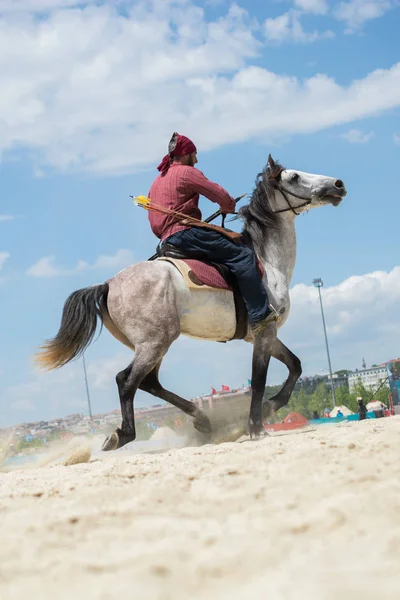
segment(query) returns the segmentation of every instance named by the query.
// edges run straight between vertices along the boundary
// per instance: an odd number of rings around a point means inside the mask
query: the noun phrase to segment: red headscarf
[[[197,149],[194,143],[188,138],[175,132],[171,138],[168,148],[169,154],[166,155],[158,166],[157,169],[161,172],[162,176],[166,174],[170,166],[171,162],[171,158],[179,157],[197,152]]]

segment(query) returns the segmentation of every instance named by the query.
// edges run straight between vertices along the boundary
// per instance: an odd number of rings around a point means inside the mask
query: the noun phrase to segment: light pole
[[[333,407],[336,407],[335,389],[334,388],[331,363],[327,336],[325,320],[322,301],[321,291],[321,287],[323,287],[323,282],[321,278],[313,279],[313,285],[318,288],[319,298],[320,302],[322,319],[325,339],[329,369],[331,388],[332,395]]]
[[[91,407],[91,403],[89,389],[87,375],[85,357],[84,353],[83,355],[83,365],[85,382],[87,399],[88,404],[89,414],[91,425],[93,424]]]

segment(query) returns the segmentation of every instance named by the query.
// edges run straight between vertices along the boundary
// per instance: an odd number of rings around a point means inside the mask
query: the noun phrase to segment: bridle
[[[271,211],[275,214],[279,214],[291,211],[295,216],[299,216],[300,213],[295,211],[297,210],[309,206],[313,203],[313,199],[305,197],[288,190],[284,188],[279,184],[277,180],[283,171],[286,169],[282,167],[274,173],[274,175],[268,178],[271,183],[271,187],[280,192],[288,204],[288,208]],[[294,207],[289,200],[288,195],[290,195],[294,197],[304,201],[303,203],[299,205]],[[211,217],[213,218],[221,214],[220,210]],[[236,220],[238,213],[234,212],[235,217],[229,220]],[[223,215],[222,227],[224,227],[225,215]],[[263,182],[264,187],[266,182]]]
[[[278,210],[274,211],[274,215],[275,214],[283,213],[291,210],[297,217],[300,214],[295,209],[303,208],[312,204],[312,200],[296,194],[292,192],[285,190],[278,185],[276,189],[282,194],[282,195],[288,204],[288,208]],[[306,200],[304,203],[295,207],[292,206],[286,194],[289,194],[297,198],[302,200]]]
[[[299,213],[294,209],[299,209],[308,206],[312,203],[312,200],[300,195],[293,193],[295,192],[290,192],[278,184],[277,179],[285,169],[281,168],[274,176],[275,177],[271,178],[274,182],[274,188],[280,192],[288,204],[288,208],[278,210],[274,211],[274,214],[285,213],[283,212],[293,211],[294,215],[299,216]],[[301,200],[305,200],[305,202],[299,206],[293,207],[288,198],[287,195],[288,194],[292,196]]]
[[[288,204],[288,208],[273,211],[274,214],[278,214],[290,211],[292,211],[295,216],[299,216],[299,213],[295,209],[303,208],[312,204],[312,200],[303,196],[288,191],[278,184],[277,179],[285,169],[281,168],[274,176],[269,178],[273,183],[274,189],[280,192]],[[293,208],[287,195],[288,194],[306,202]],[[227,215],[223,215],[222,226],[224,228],[225,216]],[[216,212],[211,218],[213,218],[217,215],[221,214],[219,210],[217,214]],[[234,215],[238,215],[240,213],[235,212]],[[235,220],[236,216],[235,218],[229,220]]]

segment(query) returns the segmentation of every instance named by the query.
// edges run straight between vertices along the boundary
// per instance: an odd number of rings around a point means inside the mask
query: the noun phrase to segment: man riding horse
[[[241,294],[244,300],[253,334],[258,334],[270,323],[277,320],[279,314],[270,302],[258,269],[256,256],[253,250],[239,241],[233,241],[217,231],[182,223],[173,213],[177,212],[201,220],[201,213],[198,206],[200,194],[220,205],[222,213],[232,213],[235,209],[235,201],[225,189],[207,179],[194,165],[198,162],[196,145],[188,138],[175,132],[170,140],[167,154],[158,167],[160,174],[153,183],[148,196],[155,205],[168,209],[172,214],[154,211],[149,211],[149,219],[152,231],[160,239],[162,244],[166,242],[188,253],[195,254],[198,259],[226,265],[236,279]]]
[[[263,421],[287,404],[301,373],[301,361],[278,339],[278,330],[288,317],[290,306],[289,288],[296,259],[295,217],[308,210],[324,206],[339,206],[347,193],[343,180],[284,168],[269,155],[267,164],[259,175],[249,204],[240,209],[245,245],[233,243],[225,236],[241,235],[221,229],[206,231],[198,209],[199,193],[216,202],[227,212],[234,210],[234,201],[226,191],[209,181],[194,166],[196,162],[196,148],[190,141],[176,134],[172,139],[168,154],[159,166],[161,173],[150,190],[150,201],[142,204],[166,216],[150,217],[153,230],[162,241],[166,239],[187,252],[194,247],[197,258],[201,252],[205,259],[226,265],[234,273],[249,310],[250,321],[257,334],[264,325],[261,334],[241,339],[254,342],[251,373],[252,393],[247,430],[253,438],[264,432]],[[172,344],[182,335],[215,342],[230,341],[236,325],[235,299],[232,291],[207,287],[200,292],[187,286],[179,270],[168,261],[148,260],[127,267],[103,283],[73,291],[65,302],[58,333],[43,344],[36,358],[42,368],[51,369],[59,368],[82,355],[92,342],[99,320],[114,337],[135,353],[133,359],[116,377],[121,409],[121,425],[104,442],[102,450],[115,450],[134,440],[136,436],[134,408],[135,394],[140,389],[177,407],[193,419],[193,426],[209,440],[214,429],[207,415],[194,403],[163,387],[158,378],[162,362]],[[271,358],[281,361],[289,370],[286,381],[273,397],[264,402],[266,378]],[[275,302],[285,311],[283,319],[272,322],[275,318],[257,270],[256,258],[261,263]],[[167,206],[177,206],[181,211],[175,211]],[[184,221],[176,219],[179,212]]]

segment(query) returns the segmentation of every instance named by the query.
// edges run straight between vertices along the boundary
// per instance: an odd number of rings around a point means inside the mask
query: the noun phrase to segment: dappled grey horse
[[[173,264],[163,260],[137,263],[125,269],[103,284],[76,291],[65,301],[60,329],[54,338],[44,343],[36,358],[41,366],[48,369],[58,368],[81,355],[92,341],[99,318],[112,335],[135,352],[133,362],[116,376],[121,405],[122,425],[104,441],[103,450],[115,450],[136,438],[133,403],[138,388],[172,404],[191,416],[196,429],[205,434],[211,434],[211,425],[207,415],[194,404],[163,388],[159,381],[158,374],[163,358],[173,342],[182,334],[199,339],[229,342],[235,333],[236,315],[233,294],[231,290],[193,290],[188,288],[181,274]],[[254,339],[249,326],[245,341],[253,342],[252,377],[252,392],[248,428],[251,436],[258,437],[263,430],[263,420],[287,404],[295,384],[301,374],[301,361],[277,338],[277,331],[287,320],[290,306],[289,287],[296,259],[295,217],[312,208],[329,205],[338,206],[347,191],[342,181],[334,178],[285,169],[269,156],[267,165],[257,179],[250,203],[238,212],[244,223],[242,240],[253,248],[264,269],[264,281],[274,306],[285,309],[282,320],[270,324]],[[288,366],[289,375],[282,388],[273,398],[262,404],[268,368],[271,356]]]

